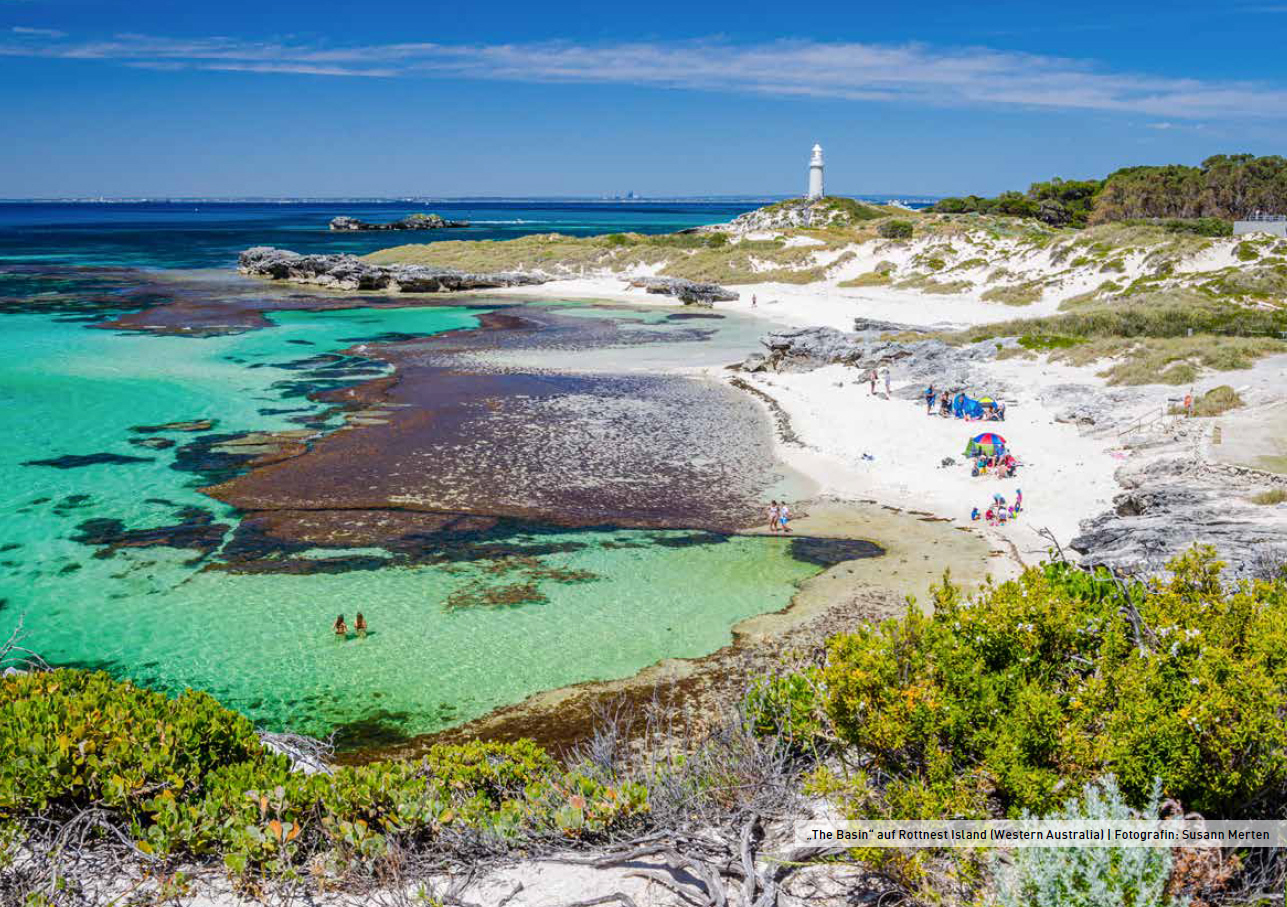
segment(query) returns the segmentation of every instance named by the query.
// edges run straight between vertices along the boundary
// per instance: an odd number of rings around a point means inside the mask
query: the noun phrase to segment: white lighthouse
[[[809,167],[809,175],[807,199],[816,199],[825,195],[823,173],[824,165],[822,147],[818,144],[814,144]]]

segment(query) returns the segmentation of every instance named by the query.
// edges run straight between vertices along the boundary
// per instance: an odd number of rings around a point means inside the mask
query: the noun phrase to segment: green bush
[[[1260,255],[1257,249],[1252,243],[1244,241],[1238,244],[1235,249],[1235,254],[1238,260],[1245,262],[1249,262],[1259,259]]]
[[[893,219],[880,224],[877,230],[878,236],[888,239],[911,239],[914,233],[914,226],[909,220]]]
[[[173,700],[96,673],[62,670],[0,680],[0,821],[65,816],[93,805],[110,810],[130,832],[142,850],[160,855],[219,856],[234,873],[262,868],[289,869],[306,853],[321,851],[340,864],[380,858],[390,834],[414,841],[433,840],[446,825],[463,825],[509,840],[540,831],[576,837],[598,834],[647,811],[647,790],[634,784],[613,785],[561,768],[532,741],[433,746],[420,761],[375,763],[311,775],[291,772],[287,758],[263,749],[247,719],[223,708],[206,694],[189,692]]]
[[[841,738],[871,756],[874,773],[888,779],[878,790],[886,812],[896,817],[1039,813],[1056,807],[1061,789],[1113,773],[1131,803],[1144,803],[1155,778],[1161,778],[1167,795],[1210,817],[1233,818],[1287,807],[1287,704],[1287,582],[1259,582],[1226,589],[1213,553],[1194,551],[1172,562],[1173,578],[1164,584],[1131,586],[1124,594],[1112,580],[1058,563],[1029,571],[968,601],[950,583],[935,589],[932,615],[912,609],[905,618],[832,638],[821,680],[825,707]],[[855,802],[870,801],[869,791],[854,793]],[[1139,639],[1130,615],[1140,614]]]
[[[743,709],[748,723],[757,735],[776,736],[798,751],[815,751],[826,736],[820,704],[816,693],[817,671],[807,671],[765,676],[756,679],[745,697]]]

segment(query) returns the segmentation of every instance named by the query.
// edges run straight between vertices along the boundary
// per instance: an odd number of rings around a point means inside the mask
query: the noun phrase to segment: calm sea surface
[[[239,515],[196,490],[204,481],[183,465],[183,451],[201,435],[174,431],[151,435],[175,442],[165,449],[140,445],[135,427],[198,419],[214,420],[216,433],[284,430],[325,409],[299,390],[308,359],[389,333],[425,335],[476,324],[477,307],[287,313],[272,316],[273,328],[229,336],[194,338],[121,333],[94,328],[117,294],[145,279],[138,271],[232,268],[237,252],[251,245],[361,253],[408,240],[509,238],[530,233],[663,232],[727,219],[748,208],[715,204],[625,205],[513,203],[412,204],[0,205],[0,490],[0,633],[23,622],[30,645],[52,663],[98,667],[168,692],[201,688],[268,728],[323,734],[337,729],[351,747],[439,729],[546,689],[589,679],[626,676],[663,657],[703,655],[727,643],[733,622],[785,606],[799,581],[818,572],[779,540],[699,538],[681,532],[516,530],[505,542],[517,551],[531,546],[554,577],[576,575],[582,580],[538,579],[545,601],[513,607],[446,608],[452,593],[492,581],[491,561],[300,575],[240,575],[216,569],[220,555],[189,547],[104,548],[93,541],[111,532],[208,523],[235,527]],[[408,234],[330,233],[326,222],[338,213],[384,221],[425,209],[472,221],[470,229]],[[365,611],[373,631],[367,639],[337,642],[328,631],[335,614]]]

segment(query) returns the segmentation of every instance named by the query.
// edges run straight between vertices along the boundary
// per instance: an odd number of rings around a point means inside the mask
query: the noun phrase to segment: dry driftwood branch
[[[580,901],[564,905],[564,907],[597,907],[604,904],[617,903],[625,907],[637,907],[636,903],[627,895],[621,892],[617,892],[609,895],[587,900]]]

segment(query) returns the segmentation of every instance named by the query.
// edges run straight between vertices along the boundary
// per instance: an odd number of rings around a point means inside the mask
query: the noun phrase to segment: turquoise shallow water
[[[635,531],[556,532],[521,527],[502,541],[513,553],[528,549],[536,557],[307,575],[242,575],[207,569],[219,556],[163,547],[126,549],[104,558],[100,548],[75,540],[87,520],[118,520],[127,529],[172,526],[199,508],[218,524],[235,525],[238,514],[199,492],[200,476],[174,468],[177,453],[202,435],[163,432],[176,446],[159,451],[131,444],[131,427],[207,418],[215,420],[214,433],[293,429],[325,409],[303,395],[325,377],[348,383],[379,373],[383,366],[362,360],[341,363],[341,373],[311,359],[387,333],[426,334],[474,325],[480,308],[438,308],[277,314],[274,328],[233,336],[190,338],[115,333],[88,326],[103,317],[101,298],[137,283],[128,271],[104,276],[57,269],[77,265],[171,268],[231,267],[237,250],[263,241],[308,251],[364,251],[389,243],[388,237],[327,233],[325,220],[337,212],[378,218],[407,212],[228,206],[190,213],[174,206],[0,206],[0,502],[8,518],[0,522],[0,633],[23,621],[30,645],[54,663],[98,666],[172,693],[188,686],[206,690],[266,727],[323,734],[339,728],[349,746],[431,731],[520,700],[530,693],[589,679],[627,676],[663,657],[703,655],[728,642],[734,622],[787,604],[799,581],[820,569],[795,558],[783,540]],[[611,232],[624,229],[667,230],[731,216],[710,206],[614,212],[573,206],[565,210],[472,210],[470,238],[506,238],[528,232]],[[366,612],[373,633],[366,639],[340,642],[329,632],[336,613]],[[95,453],[140,459],[62,469],[24,462]],[[517,589],[524,604],[448,607],[465,593],[503,598]],[[32,314],[34,298],[63,293],[62,314]],[[620,351],[586,357],[586,367],[616,367]],[[663,316],[640,316],[636,330],[663,330]],[[604,310],[580,305],[567,312],[602,318]],[[645,348],[654,359],[672,344]]]
[[[539,556],[540,570],[586,571],[580,581],[535,577],[544,602],[448,609],[451,594],[478,584],[490,589],[529,579],[490,575],[487,562],[312,575],[239,575],[203,569],[190,551],[155,548],[123,550],[106,559],[73,538],[83,520],[117,518],[132,528],[170,525],[182,507],[205,507],[221,522],[235,522],[236,514],[197,491],[198,476],[172,468],[175,450],[150,450],[129,444],[134,426],[213,417],[216,432],[299,428],[289,418],[322,409],[299,396],[297,361],[388,332],[430,333],[474,324],[474,310],[437,308],[278,314],[275,329],[204,339],[119,334],[32,315],[6,315],[0,344],[0,428],[7,442],[0,456],[0,497],[12,518],[0,525],[0,629],[8,630],[22,617],[31,642],[51,662],[100,666],[168,691],[201,687],[268,727],[322,733],[344,727],[354,743],[430,731],[521,699],[530,693],[588,679],[626,676],[663,657],[703,655],[728,642],[733,622],[787,605],[796,583],[819,569],[794,559],[783,541],[641,531],[523,532],[506,543],[572,548]],[[149,458],[145,461],[60,469],[23,462],[96,452]],[[337,641],[329,630],[335,614],[365,611],[373,632],[364,640]],[[182,446],[196,435],[167,434]]]

